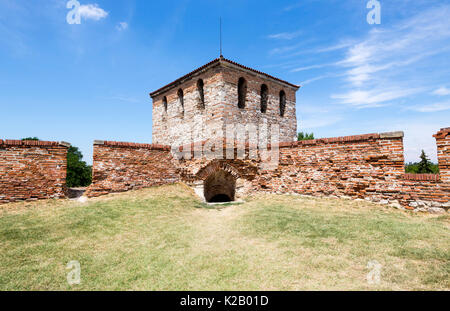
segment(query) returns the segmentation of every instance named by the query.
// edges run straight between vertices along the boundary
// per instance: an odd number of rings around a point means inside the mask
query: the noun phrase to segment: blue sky
[[[297,0],[285,1],[185,0],[175,1],[117,0],[113,1],[81,0],[81,25],[69,25],[66,20],[66,0],[31,1],[0,0],[0,105],[1,109],[0,138],[16,139],[31,136],[47,140],[65,140],[81,148],[87,162],[92,163],[92,141],[97,139],[138,142],[151,142],[152,108],[148,93],[218,56],[218,18],[222,15],[225,57],[303,86],[297,94],[297,108],[299,130],[314,132],[317,138],[401,130],[405,131],[406,161],[417,160],[422,148],[436,161],[435,134],[441,127],[450,127],[450,1],[418,0],[381,0],[381,25],[369,25],[366,20],[368,0]]]

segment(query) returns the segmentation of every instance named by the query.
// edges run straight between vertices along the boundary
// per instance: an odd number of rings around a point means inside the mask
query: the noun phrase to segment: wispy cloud
[[[366,38],[348,47],[346,53],[345,58],[337,64],[345,70],[345,79],[347,91],[341,94],[334,94],[330,97],[343,104],[347,104],[358,107],[373,107],[384,105],[389,101],[401,99],[426,90],[426,82],[421,81],[422,85],[417,85],[417,71],[414,76],[410,74],[410,68],[416,64],[432,56],[443,55],[449,51],[448,41],[450,37],[450,6],[446,5],[428,10],[393,26],[370,31]],[[447,93],[448,89],[440,89],[438,93],[443,94]],[[431,68],[427,68],[427,74]]]
[[[302,34],[302,31],[300,29],[299,31],[291,32],[285,32],[274,34],[273,34],[266,36],[270,39],[285,40],[291,40],[297,37]]]
[[[127,29],[128,29],[129,26],[128,23],[124,22],[120,22],[116,27],[117,30],[119,31],[123,31]]]
[[[322,75],[321,75],[314,77],[311,78],[303,81],[298,84],[302,86],[302,87],[314,82],[327,78],[334,77],[337,75],[331,74],[324,74]]]
[[[334,64],[319,64],[317,65],[313,65],[309,66],[299,67],[292,69],[291,72],[298,72],[305,71],[313,69],[317,69],[322,68],[333,65]]]
[[[360,108],[380,107],[386,105],[386,102],[398,99],[419,93],[424,89],[420,88],[411,88],[409,89],[399,88],[389,90],[385,89],[363,90],[352,90],[342,94],[335,94],[331,95],[332,99],[338,100],[338,103],[345,104]]]
[[[450,101],[446,101],[448,102],[441,102],[427,105],[415,106],[408,108],[411,110],[427,113],[425,112],[434,112],[450,110]]]
[[[347,48],[355,44],[355,42],[354,41],[350,41],[346,40],[348,41],[343,41],[337,44],[326,47],[316,49],[313,51],[319,53],[330,52],[335,51]]]
[[[445,96],[450,95],[450,89],[445,87],[440,87],[440,88],[435,90],[432,94],[434,95]]]
[[[295,9],[297,9],[301,7],[305,4],[305,1],[301,1],[303,2],[298,2],[285,7],[281,10],[284,12],[289,12]]]
[[[97,21],[107,17],[108,16],[108,12],[107,12],[98,6],[98,4],[88,4],[84,5],[81,5],[78,10],[79,13],[81,17],[87,20],[89,19]]]

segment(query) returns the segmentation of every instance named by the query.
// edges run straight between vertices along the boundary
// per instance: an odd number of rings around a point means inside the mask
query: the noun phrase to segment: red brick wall
[[[419,175],[413,176],[404,173],[403,138],[403,133],[396,133],[374,134],[336,138],[322,139],[288,144],[284,144],[280,150],[280,168],[274,175],[268,172],[266,176],[262,175],[264,183],[277,192],[292,192],[315,195],[319,194],[358,198],[378,202],[399,204],[410,209],[420,208],[427,209],[447,207],[450,197],[450,184],[441,180],[435,175]],[[440,155],[440,163],[443,162]]]
[[[176,168],[172,162],[172,157],[170,153],[170,147],[159,145],[99,141],[94,144],[93,175],[93,182],[85,194],[90,197],[98,196],[114,192],[120,192],[147,187],[177,182],[179,179]]]
[[[198,188],[211,170],[222,169],[233,172],[237,179],[237,197],[257,191],[277,193],[293,193],[358,198],[386,204],[393,204],[410,209],[433,211],[449,207],[450,183],[444,179],[448,171],[448,143],[450,135],[440,132],[437,138],[442,176],[430,175],[411,175],[404,172],[403,132],[362,135],[285,143],[280,144],[280,161],[277,170],[260,170],[261,160],[245,159],[241,160],[173,159],[168,146],[125,143],[101,142],[94,146],[94,182],[88,192],[88,196],[94,196],[175,182],[180,180]]]
[[[280,144],[280,162],[277,170],[261,171],[259,160],[231,160],[209,161],[205,159],[179,160],[181,179],[197,188],[206,177],[202,172],[210,172],[209,168],[226,167],[237,173],[240,187],[237,191],[238,195],[245,195],[254,191],[262,191],[276,193],[293,193],[358,198],[386,204],[393,204],[410,209],[422,209],[427,210],[447,208],[450,194],[450,184],[442,181],[437,175],[415,175],[405,174],[404,167],[403,136],[403,132],[372,134],[344,137],[320,139],[308,141],[285,143]]]
[[[439,131],[434,137],[436,138],[438,155],[438,159],[440,172],[441,180],[445,182],[450,183],[450,128],[444,128]]]
[[[55,142],[35,141],[0,140],[0,203],[12,202],[22,200],[32,200],[65,197],[65,185],[67,162],[67,156],[68,144]]]
[[[273,190],[280,191],[297,192],[307,194],[321,193],[327,195],[350,196],[364,198],[367,192],[377,188],[381,184],[391,183],[401,179],[404,172],[403,144],[402,139],[403,133],[392,134],[372,134],[335,138],[320,139],[308,141],[295,142],[290,144],[282,144],[280,150],[280,165],[274,178],[270,172],[267,173],[268,182]]]

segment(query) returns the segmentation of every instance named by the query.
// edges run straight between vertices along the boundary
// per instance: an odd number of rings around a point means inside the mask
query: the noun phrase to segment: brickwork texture
[[[65,185],[67,162],[67,152],[69,145],[65,143],[38,141],[0,140],[0,203],[13,202],[23,200],[31,200],[55,198],[60,198],[64,197],[66,192]]]

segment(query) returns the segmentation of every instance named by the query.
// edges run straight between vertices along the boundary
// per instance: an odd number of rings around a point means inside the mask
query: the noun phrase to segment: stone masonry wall
[[[87,197],[94,197],[110,193],[119,192],[172,183],[179,181],[177,169],[173,164],[169,146],[128,143],[101,141],[95,141],[94,146],[93,173],[93,182],[86,192]]]
[[[232,67],[227,66],[223,71],[225,101],[224,124],[244,125],[249,124],[261,125],[259,124],[275,125],[279,125],[279,142],[291,142],[297,139],[296,97],[296,89],[291,88],[257,75],[250,72],[243,72]],[[247,82],[247,89],[246,104],[244,109],[238,108],[238,81],[242,76]],[[261,112],[261,87],[265,83],[268,87],[268,97],[267,110],[265,113]],[[284,117],[280,116],[280,91],[286,92],[286,105]],[[264,134],[258,132],[258,136]],[[270,133],[266,136],[270,137]]]
[[[38,141],[0,140],[0,203],[15,202],[15,201],[44,199],[65,197],[65,186],[67,163],[67,150],[70,145],[65,143]]]
[[[215,124],[222,122],[222,115],[223,105],[222,94],[218,90],[223,89],[223,83],[220,71],[217,66],[200,75],[181,84],[165,93],[153,98],[153,126],[152,130],[153,136],[152,142],[156,144],[173,145],[182,145],[201,140],[207,139],[210,135],[208,129],[216,127]],[[205,108],[200,107],[200,97],[197,91],[197,82],[200,78],[204,81],[204,88]],[[182,89],[184,94],[184,112],[177,93],[179,89]],[[167,97],[167,112],[165,109],[163,102],[163,97]]]
[[[226,124],[241,125],[255,125],[258,134],[258,126],[266,123],[268,127],[275,124],[280,127],[280,134],[279,141],[292,141],[296,139],[297,122],[296,117],[296,92],[298,88],[284,83],[253,71],[244,69],[228,61],[224,60],[196,73],[190,77],[153,96],[153,143],[160,144],[178,146],[209,139],[223,137],[226,130]],[[238,108],[238,82],[241,77],[245,79],[247,83],[246,104],[244,109]],[[264,84],[268,86],[268,99],[267,110],[264,114],[260,109],[261,97],[261,86]],[[286,93],[286,102],[285,115],[280,117],[280,100],[279,95],[282,90]],[[204,82],[204,108],[202,107],[197,85],[200,78]],[[183,106],[179,99],[178,92],[181,88],[183,92]],[[167,101],[167,111],[164,104],[165,97]]]

